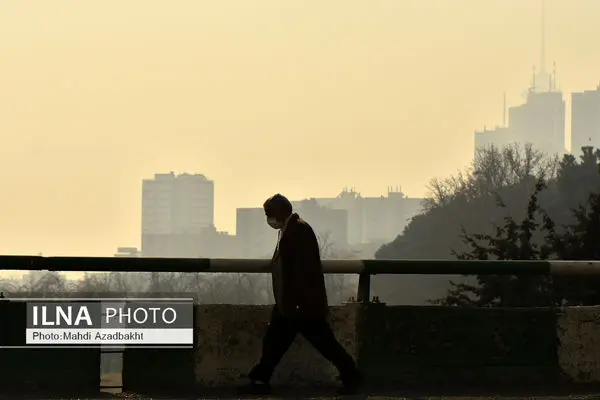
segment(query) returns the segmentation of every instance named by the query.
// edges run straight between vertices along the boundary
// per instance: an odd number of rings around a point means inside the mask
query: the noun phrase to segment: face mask
[[[282,224],[278,222],[275,218],[271,217],[270,216],[267,220],[268,225],[272,227],[274,229],[280,229],[282,228]]]

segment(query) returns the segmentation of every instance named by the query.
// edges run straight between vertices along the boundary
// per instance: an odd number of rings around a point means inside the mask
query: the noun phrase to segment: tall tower
[[[534,92],[548,92],[553,90],[554,86],[553,78],[546,68],[546,7],[545,0],[541,0],[542,4],[540,27],[540,64],[536,74],[535,67],[534,68],[532,88]]]
[[[541,5],[541,38],[540,61],[540,71],[541,73],[545,73],[545,61],[546,63],[545,56],[545,0],[541,0],[542,4]]]
[[[142,185],[142,233],[157,234],[186,233],[199,233],[202,229],[214,225],[214,182],[199,174],[186,174],[176,175],[172,172],[165,174],[155,174],[154,179],[144,179]]]
[[[596,90],[588,90],[578,93],[572,93],[571,108],[571,153],[578,158],[581,154],[581,148],[585,146],[592,146],[596,148],[600,148],[600,84]]]
[[[158,257],[179,255],[169,253],[172,251],[170,243],[182,242],[181,235],[191,236],[200,234],[207,228],[214,227],[214,182],[199,174],[186,174],[176,175],[172,172],[167,174],[155,174],[154,179],[144,179],[142,185],[142,252],[144,256],[153,256]]]
[[[540,44],[540,56],[538,72],[534,74],[533,90],[537,92],[545,92],[552,91],[554,86],[552,75],[546,70],[546,41],[545,18],[545,0],[541,0],[541,21]]]
[[[545,23],[545,1],[541,0],[541,27],[540,66],[534,74],[534,82],[528,94],[525,104],[509,108],[509,125],[510,131],[517,143],[524,144],[529,143],[536,149],[550,155],[562,155],[565,151],[565,103],[560,91],[556,89],[555,78],[555,66],[551,74],[547,71],[545,63],[546,52]]]

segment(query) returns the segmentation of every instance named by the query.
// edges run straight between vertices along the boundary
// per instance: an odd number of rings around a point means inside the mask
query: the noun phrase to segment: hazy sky
[[[236,206],[259,206],[266,197],[277,191],[296,199],[311,196],[335,196],[344,185],[355,186],[365,195],[382,195],[388,185],[401,185],[408,196],[423,196],[427,180],[463,169],[473,155],[473,130],[502,123],[502,93],[506,91],[509,105],[519,104],[531,78],[533,64],[539,64],[540,0],[345,0],[335,1],[161,0],[0,0],[0,176],[3,188],[0,198],[0,254],[112,255],[118,246],[140,245],[141,181],[157,172],[201,172],[215,181],[217,228],[234,231]],[[548,65],[556,59],[558,84],[567,92],[594,88],[600,80],[600,23],[600,0],[546,0]]]

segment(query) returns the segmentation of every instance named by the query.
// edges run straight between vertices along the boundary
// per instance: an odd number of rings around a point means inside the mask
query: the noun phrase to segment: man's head
[[[287,198],[280,194],[276,194],[265,201],[263,205],[264,210],[267,218],[267,222],[271,227],[275,229],[282,229],[286,220],[292,213],[292,206],[290,202]]]

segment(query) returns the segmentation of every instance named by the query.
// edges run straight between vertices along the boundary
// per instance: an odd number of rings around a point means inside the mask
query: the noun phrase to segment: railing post
[[[359,276],[358,290],[357,295],[357,301],[364,303],[370,303],[370,273],[366,272],[362,272]]]

